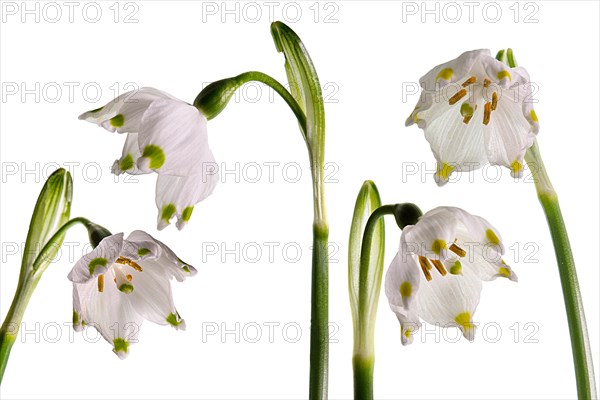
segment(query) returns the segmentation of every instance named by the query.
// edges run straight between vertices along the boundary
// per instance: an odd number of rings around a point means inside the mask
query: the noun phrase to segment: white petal
[[[500,256],[505,254],[505,248],[502,241],[502,238],[498,230],[485,219],[479,216],[473,215],[459,208],[453,208],[459,217],[461,224],[462,225],[456,235],[463,237],[463,241],[469,241],[482,246],[487,247],[494,251]],[[500,257],[495,257],[496,261]]]
[[[412,228],[403,230],[401,243],[408,252],[431,258],[447,259],[448,255],[448,245],[454,241],[459,223],[455,209],[448,207],[438,207],[424,214]]]
[[[481,280],[471,271],[465,268],[462,275],[447,275],[443,277],[438,277],[421,285],[417,299],[418,314],[422,319],[431,324],[437,324],[443,327],[455,326],[460,328],[467,340],[473,340],[476,328],[472,318],[478,305],[482,286]]]
[[[82,331],[84,324],[84,320],[82,320],[82,307],[77,288],[77,284],[74,283],[73,286],[73,319],[72,317],[73,329],[77,332]]]
[[[161,230],[169,224],[172,217],[177,216],[177,228],[181,230],[187,223],[191,217],[194,205],[208,197],[213,191],[219,179],[218,174],[210,173],[201,173],[201,174],[182,177],[160,174],[157,180],[156,193],[156,203],[159,211],[158,216],[158,229]],[[203,157],[207,165],[215,165],[214,157],[209,148],[206,148]]]
[[[455,59],[439,65],[435,67],[420,79],[421,88],[428,90],[435,90],[444,86],[452,82],[462,82],[470,73],[477,62],[486,57],[491,57],[489,49],[479,49],[465,52]]]
[[[184,322],[179,317],[173,301],[169,276],[165,268],[156,261],[144,261],[139,264],[143,267],[143,272],[137,271],[130,271],[133,276],[131,283],[133,287],[133,291],[128,295],[132,305],[138,313],[148,320],[161,325],[171,324],[176,328],[180,329],[185,327]]]
[[[162,248],[149,234],[147,239],[141,240],[130,240],[128,239],[123,241],[123,248],[120,255],[133,261],[148,260],[156,260],[160,258],[162,254]]]
[[[475,251],[468,254],[465,258],[461,259],[462,264],[467,268],[471,269],[481,280],[488,281],[494,280],[497,278],[506,278],[514,282],[518,282],[518,278],[516,274],[509,265],[506,264],[503,259],[494,259],[483,252],[483,254],[478,251]]]
[[[387,271],[385,281],[385,291],[391,308],[399,307],[407,311],[402,313],[406,315],[411,310],[418,292],[421,276],[420,270],[415,261],[413,256],[409,254],[405,254],[399,251],[396,255]]]
[[[86,283],[75,285],[81,302],[81,317],[87,325],[95,327],[105,339],[115,347],[114,351],[121,359],[127,355],[127,349],[129,344],[137,342],[138,333],[143,320],[134,310],[127,299],[127,294],[119,292],[113,283],[114,275],[112,267],[104,276],[105,283],[102,292],[99,291],[97,280],[90,280]]]
[[[415,311],[409,311],[408,315],[404,315],[400,313],[396,313],[396,314],[401,326],[401,343],[405,346],[413,343],[414,339],[414,333],[420,329],[421,323]]]
[[[510,90],[505,91],[500,96],[496,110],[492,112],[490,123],[485,135],[487,154],[490,163],[508,167],[514,177],[521,177],[523,169],[523,161],[525,153],[532,144],[535,137],[535,134],[529,121],[524,117],[522,99],[512,97],[520,97],[519,92],[524,90],[520,88],[514,91]]]
[[[138,230],[131,233],[127,239],[129,241],[137,242],[144,241],[153,241],[161,247],[161,253],[160,257],[157,261],[165,270],[170,278],[174,277],[177,281],[181,282],[186,278],[197,274],[197,270],[192,266],[186,263],[182,260],[165,244],[146,233]]]
[[[95,123],[112,132],[116,130],[120,133],[127,132],[137,132],[139,129],[140,121],[144,113],[153,101],[157,99],[176,99],[169,94],[153,88],[146,87],[136,90],[127,92],[108,103],[102,108],[86,112],[79,116],[79,119]]]
[[[474,112],[469,123],[465,124],[460,112],[461,102],[451,106],[445,105],[446,111],[440,116],[428,122],[424,130],[425,136],[430,145],[438,164],[438,172],[436,172],[436,180],[440,184],[447,182],[451,173],[455,171],[470,171],[480,168],[487,163],[487,156],[485,151],[484,134],[484,125],[480,122],[483,118],[483,107],[477,107]]]
[[[123,246],[123,234],[119,233],[107,237],[102,240],[98,246],[89,253],[83,256],[74,266],[68,276],[68,279],[75,283],[84,283],[101,274],[105,273],[118,258]]]
[[[128,134],[123,149],[121,158],[115,161],[112,167],[112,174],[119,175],[125,172],[134,175],[143,174],[149,172],[142,171],[137,168],[136,162],[141,156],[138,141],[138,133],[134,132]]]
[[[419,80],[422,90],[419,100],[413,112],[406,121],[405,125],[409,126],[416,122],[421,129],[426,128],[430,122],[438,118],[446,111],[451,108],[458,112],[462,101],[453,106],[449,106],[448,101],[451,96],[463,87],[460,85],[467,79],[474,75],[478,75],[478,71],[483,69],[481,60],[490,57],[489,49],[464,52],[456,59],[440,65],[434,68]],[[455,83],[450,87],[450,83]]]
[[[142,156],[138,161],[138,168],[144,171],[153,170],[162,174],[184,176],[201,174],[204,161],[203,157],[205,150],[208,146],[207,119],[194,107],[178,101],[160,99],[153,102],[143,116],[141,121],[138,140]]]

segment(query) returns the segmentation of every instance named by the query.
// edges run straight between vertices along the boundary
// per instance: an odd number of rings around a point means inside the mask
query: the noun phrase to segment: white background
[[[123,138],[76,119],[81,112],[99,107],[132,87],[155,86],[191,103],[205,83],[250,70],[260,70],[285,82],[283,56],[275,51],[268,26],[272,18],[285,21],[302,37],[316,65],[327,99],[327,201],[333,254],[330,271],[330,319],[334,326],[330,348],[330,398],[352,397],[352,329],[347,290],[347,239],[356,195],[364,179],[375,180],[385,203],[416,202],[424,211],[439,205],[455,205],[487,218],[501,231],[508,250],[506,258],[518,274],[519,284],[500,279],[486,284],[475,318],[481,327],[473,344],[458,338],[456,329],[420,332],[410,347],[401,347],[398,324],[382,292],[376,331],[375,394],[380,398],[574,398],[576,393],[564,307],[551,240],[530,179],[515,182],[504,169],[480,170],[440,189],[433,182],[434,159],[420,129],[403,127],[418,98],[405,92],[429,69],[470,49],[511,47],[538,87],[536,111],[541,123],[540,144],[550,177],[559,193],[576,260],[596,363],[599,359],[598,162],[598,32],[599,8],[597,2],[476,2],[472,9],[464,3],[345,2],[248,3],[139,1],[132,2],[58,3],[4,1],[0,34],[2,97],[0,121],[2,174],[1,211],[2,252],[0,314],[4,319],[15,291],[20,261],[17,247],[24,241],[32,209],[45,177],[59,165],[71,168],[75,186],[72,216],[85,216],[116,232],[143,229],[165,242],[200,271],[196,277],[174,287],[176,305],[188,324],[185,333],[146,323],[127,360],[121,362],[90,329],[86,336],[71,331],[71,285],[65,276],[82,252],[87,237],[81,228],[72,229],[65,240],[72,246],[48,269],[32,299],[24,319],[23,335],[15,344],[2,387],[2,398],[304,398],[308,387],[309,319],[312,201],[306,150],[291,111],[262,85],[248,86],[209,127],[210,144],[221,167],[239,172],[224,174],[212,197],[197,206],[189,226],[179,233],[174,226],[157,233],[154,197],[155,176],[140,176],[138,183],[109,175],[112,162],[120,155]],[[400,234],[392,220],[388,220],[386,265],[393,257]],[[420,173],[403,177],[403,171],[416,165]],[[272,183],[266,163],[274,163]],[[238,246],[237,255],[225,252]],[[258,164],[262,175],[255,183]],[[295,182],[299,164],[302,176]]]

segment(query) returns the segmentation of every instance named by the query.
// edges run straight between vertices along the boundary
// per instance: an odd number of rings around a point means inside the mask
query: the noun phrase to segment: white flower
[[[396,313],[402,328],[402,344],[412,343],[414,333],[420,326],[419,317],[431,324],[436,324],[444,327],[455,326],[460,328],[466,338],[473,341],[476,327],[472,319],[479,301],[482,282],[502,277],[517,281],[516,275],[501,258],[505,251],[499,233],[483,218],[472,215],[461,209],[449,207],[439,207],[424,214],[415,225],[405,227],[402,234],[400,248],[386,274],[385,290],[391,309]]]
[[[79,260],[72,269],[68,277],[73,283],[73,327],[77,332],[86,326],[94,326],[106,340],[114,346],[113,351],[122,359],[127,356],[129,345],[136,342],[140,326],[145,319],[161,325],[170,325],[179,330],[185,328],[185,323],[176,310],[172,296],[170,281],[173,277],[179,281],[196,274],[196,270],[178,258],[169,247],[142,231],[133,231],[125,241],[122,233],[112,235],[103,239],[96,248]]]
[[[466,52],[453,60],[435,67],[420,79],[422,92],[418,103],[406,122],[407,127],[415,123],[423,130],[437,161],[436,183],[441,186],[447,182],[452,172],[473,170],[489,163],[509,167],[513,177],[521,177],[524,156],[539,130],[539,122],[532,105],[532,88],[527,71],[522,67],[512,68],[492,57],[487,49]]]
[[[144,174],[154,171],[158,173],[156,192],[156,203],[159,210],[158,217],[158,230],[168,226],[172,217],[177,217],[177,228],[182,229],[189,220],[195,204],[203,200],[211,194],[218,180],[214,156],[208,145],[207,120],[198,109],[166,93],[153,88],[142,88],[121,95],[101,108],[83,113],[79,118],[99,125],[112,132],[128,133],[120,159],[116,160],[112,168],[113,173]]]

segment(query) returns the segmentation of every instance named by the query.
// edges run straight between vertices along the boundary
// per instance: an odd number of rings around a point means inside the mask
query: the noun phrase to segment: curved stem
[[[254,81],[260,82],[270,87],[282,97],[282,98],[288,105],[295,115],[301,128],[303,136],[306,141],[307,134],[306,117],[303,110],[291,94],[279,81],[264,73],[256,71],[250,71],[241,74],[235,77],[240,86],[247,82]]]
[[[50,239],[42,249],[33,264],[33,270],[36,272],[41,262],[45,261],[47,255],[52,253],[52,248],[58,245],[62,236],[71,228],[76,225],[80,223],[87,227],[92,222],[85,218],[81,217],[77,217],[70,220],[60,227],[56,232]]]
[[[578,394],[579,399],[593,399],[597,398],[592,358],[581,295],[578,283],[575,264],[567,232],[561,211],[557,195],[551,183],[544,166],[538,146],[536,141],[526,154],[525,158],[533,175],[539,200],[546,216],[555,250],[569,327]]]
[[[79,223],[89,226],[91,222],[84,218],[74,218],[67,222],[60,228],[56,232],[43,248],[34,262],[32,269],[25,274],[19,281],[13,301],[0,330],[0,384],[5,371],[12,347],[16,340],[23,317],[29,301],[48,263],[43,268],[39,268],[40,266],[52,252],[53,247],[62,241],[63,236],[70,228]]]
[[[383,266],[375,266],[377,270],[370,273],[369,268],[371,264],[371,250],[373,238],[380,218],[394,213],[397,205],[384,205],[374,210],[366,223],[362,240],[360,258],[358,301],[358,327],[354,341],[353,367],[354,375],[354,399],[373,399],[374,341],[375,321],[383,271]],[[374,279],[369,279],[370,275]]]

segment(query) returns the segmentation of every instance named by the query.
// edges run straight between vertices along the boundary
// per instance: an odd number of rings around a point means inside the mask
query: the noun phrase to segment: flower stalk
[[[285,68],[290,88],[289,92],[279,81],[264,73],[252,71],[214,82],[203,89],[196,98],[193,105],[209,120],[220,114],[228,104],[235,91],[247,82],[254,81],[264,83],[278,93],[288,105],[296,117],[303,138],[307,145],[312,179],[314,216],[313,223],[312,285],[311,294],[311,321],[309,399],[327,399],[329,344],[328,295],[328,242],[329,228],[326,213],[324,186],[325,122],[324,103],[317,72],[308,53],[301,40],[294,31],[280,21],[271,24],[271,32],[277,51],[285,55]]]
[[[353,319],[354,346],[352,359],[354,382],[354,399],[373,399],[373,376],[375,359],[374,336],[377,310],[383,272],[383,264],[385,252],[385,227],[383,218],[387,215],[394,215],[399,228],[403,228],[407,225],[416,223],[422,213],[413,203],[397,204],[381,206],[381,201],[376,185],[371,181],[365,181],[357,197],[351,229],[349,244],[349,267],[348,272],[350,301]]]
[[[42,274],[56,254],[64,238],[64,231],[58,228],[69,219],[72,196],[72,180],[70,174],[63,169],[59,169],[50,176],[41,191],[33,211],[24,251],[17,288],[13,301],[0,330],[0,382],[2,381],[12,347],[16,340],[24,312]]]
[[[527,152],[525,158],[534,178],[538,198],[546,217],[554,246],[562,288],[569,328],[578,395],[578,399],[593,399],[597,398],[592,358],[585,317],[574,260],[565,224],[562,215],[557,195],[551,183],[545,168],[537,142],[537,140]]]

